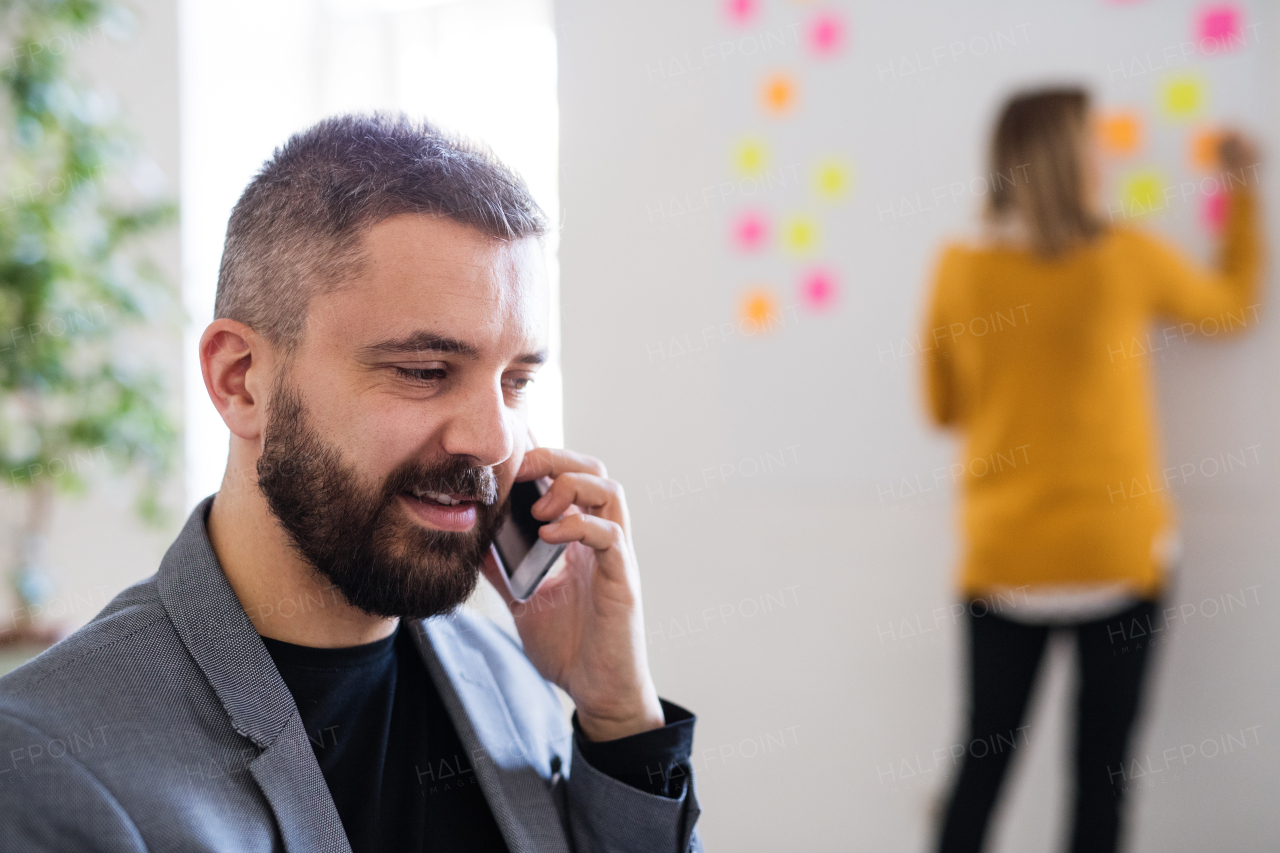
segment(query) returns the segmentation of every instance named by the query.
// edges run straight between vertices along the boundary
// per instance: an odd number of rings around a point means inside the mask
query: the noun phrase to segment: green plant
[[[140,355],[138,331],[145,325],[178,320],[174,291],[148,257],[143,239],[175,220],[175,205],[133,192],[124,178],[138,160],[132,138],[115,116],[111,96],[77,79],[70,60],[77,48],[102,38],[128,16],[120,6],[95,0],[0,0],[0,27],[9,41],[0,72],[0,365],[0,491],[24,492],[29,510],[19,535],[20,553],[12,580],[23,605],[38,604],[48,585],[39,567],[53,493],[84,490],[86,472],[106,461],[137,480],[137,507],[144,518],[156,522],[161,516],[158,492],[174,462],[177,431],[162,372]]]

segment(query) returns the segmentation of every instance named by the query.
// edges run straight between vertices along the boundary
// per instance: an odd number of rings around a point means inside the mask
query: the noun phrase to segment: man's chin
[[[341,583],[338,588],[350,602],[368,614],[382,618],[399,618],[409,620],[417,620],[450,613],[466,602],[477,586],[480,574],[478,569],[455,573],[446,578],[438,577],[427,583],[411,581],[399,584],[395,590],[384,588],[375,595],[366,590],[352,589],[347,591]]]
[[[328,576],[350,603],[372,615],[385,618],[420,619],[453,611],[470,597],[478,585],[484,550],[477,543],[459,541],[476,535],[450,533],[423,528],[407,520],[386,531],[373,559],[353,573],[343,572],[343,577]]]

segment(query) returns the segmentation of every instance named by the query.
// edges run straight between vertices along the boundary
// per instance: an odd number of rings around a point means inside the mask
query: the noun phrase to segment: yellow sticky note
[[[796,255],[805,255],[810,254],[816,249],[819,239],[819,230],[818,223],[812,217],[803,215],[794,215],[787,218],[783,223],[781,230],[782,245],[790,252]]]
[[[814,170],[813,177],[813,184],[815,192],[821,197],[827,200],[834,201],[845,197],[852,188],[853,180],[853,173],[851,168],[844,162],[836,158],[828,158],[818,162]]]
[[[1161,174],[1153,170],[1146,170],[1128,175],[1121,183],[1121,197],[1124,216],[1128,218],[1141,217],[1162,209],[1168,205],[1164,192],[1167,183]]]
[[[731,161],[735,172],[745,177],[753,177],[764,173],[769,163],[769,150],[767,144],[761,139],[754,137],[741,139],[733,148],[731,155]]]
[[[1160,92],[1161,107],[1165,116],[1171,120],[1178,121],[1190,120],[1203,112],[1207,98],[1207,86],[1203,78],[1189,74],[1170,76],[1162,84]]]

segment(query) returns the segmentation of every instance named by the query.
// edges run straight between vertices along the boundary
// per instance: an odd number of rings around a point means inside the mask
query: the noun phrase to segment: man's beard
[[[279,381],[272,393],[262,453],[257,464],[259,486],[272,512],[288,534],[296,551],[323,577],[330,581],[352,605],[373,616],[420,619],[452,610],[468,598],[476,587],[481,563],[504,516],[505,506],[497,507],[497,481],[491,468],[469,466],[465,457],[452,456],[436,464],[407,461],[370,489],[344,461],[339,448],[326,445],[310,426],[300,397],[288,381]],[[398,504],[403,494],[411,497],[415,488],[471,498],[476,504],[477,521],[471,530],[463,533],[426,529],[414,522]]]

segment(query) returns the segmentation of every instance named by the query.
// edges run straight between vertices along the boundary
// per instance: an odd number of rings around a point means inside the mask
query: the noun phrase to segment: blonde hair
[[[1007,223],[1012,215],[1021,220],[1034,251],[1045,256],[1058,255],[1094,238],[1103,231],[1103,224],[1089,205],[1087,195],[1085,153],[1089,99],[1086,91],[1079,88],[1053,88],[1021,93],[1011,98],[1002,109],[991,144],[989,161],[994,176],[984,215],[990,224]]]

